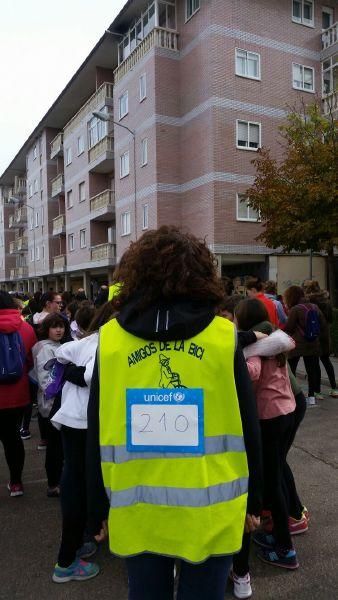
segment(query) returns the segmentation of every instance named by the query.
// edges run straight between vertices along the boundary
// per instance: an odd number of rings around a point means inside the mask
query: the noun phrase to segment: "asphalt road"
[[[8,474],[2,448],[0,448],[0,599],[51,600],[83,600],[87,598],[105,600],[127,600],[127,582],[123,562],[110,556],[106,547],[101,548],[96,558],[101,567],[101,572],[98,577],[87,582],[73,582],[61,585],[55,584],[51,581],[53,566],[56,560],[60,531],[60,519],[59,500],[46,498],[46,484],[44,468],[44,453],[35,449],[38,438],[36,421],[32,425],[33,438],[25,443],[26,461],[24,474],[25,494],[22,498],[9,498],[6,488]],[[299,571],[290,572],[268,566],[256,559],[253,552],[251,571],[255,600],[338,600],[338,594],[338,461],[338,401],[327,397],[318,408],[308,410],[290,455],[300,495],[312,515],[308,532],[294,539],[300,562]],[[225,598],[232,598],[231,591]]]

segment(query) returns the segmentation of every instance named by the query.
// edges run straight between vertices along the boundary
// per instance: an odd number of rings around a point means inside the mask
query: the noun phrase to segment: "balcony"
[[[16,209],[14,213],[14,215],[9,216],[9,228],[20,228],[24,226],[27,222],[27,209],[26,205]]]
[[[90,164],[89,169],[91,172],[106,173],[113,171],[114,167],[114,139],[112,136],[106,135],[91,148],[89,150],[88,155],[88,159]]]
[[[327,95],[323,96],[322,102],[323,110],[324,115],[329,115],[331,111],[334,118],[338,118],[338,89],[337,91],[333,91]]]
[[[337,21],[330,27],[324,31],[322,33],[322,49],[325,50],[329,48],[338,42],[338,21]]]
[[[9,253],[11,254],[15,254],[24,252],[28,250],[28,240],[26,236],[21,236],[23,237],[17,237],[14,241],[10,242],[9,247]]]
[[[109,243],[106,243],[91,247],[91,262],[97,262],[102,261],[106,265],[114,265],[115,261],[116,249],[115,244]]]
[[[53,225],[53,229],[52,231],[53,235],[58,235],[65,234],[66,230],[65,216],[66,215],[62,214],[52,220]]]
[[[63,174],[59,174],[58,176],[53,179],[52,180],[52,187],[51,196],[52,198],[60,194],[64,194],[64,176]]]
[[[21,279],[27,277],[28,277],[28,267],[26,266],[22,266],[24,267],[18,267],[10,270],[10,278],[11,280],[16,279]]]
[[[114,191],[108,189],[100,193],[90,199],[90,218],[95,221],[110,221],[114,217],[115,211],[115,196]]]
[[[11,241],[9,245],[9,254],[15,254],[16,252],[16,243],[15,241]]]
[[[14,183],[14,195],[24,194],[26,193],[26,189],[27,183],[26,178],[15,176]]]
[[[77,128],[80,123],[84,120],[87,115],[92,113],[95,109],[100,108],[107,105],[109,106],[113,106],[113,92],[114,84],[110,83],[103,83],[96,91],[86,102],[74,116],[66,125],[64,128],[64,136],[68,136],[71,132]]]
[[[117,68],[114,72],[114,76],[115,84],[122,79],[122,77],[132,69],[144,56],[148,52],[154,47],[162,48],[176,52],[178,51],[178,33],[172,30],[158,27],[155,27]]]
[[[51,148],[51,152],[50,157],[52,159],[58,156],[62,156],[63,154],[63,133],[59,133],[52,141],[50,144]]]
[[[14,215],[10,215],[9,218],[9,228],[11,228],[15,227],[15,224]]]
[[[66,255],[60,255],[53,258],[53,273],[57,273],[66,271]]]

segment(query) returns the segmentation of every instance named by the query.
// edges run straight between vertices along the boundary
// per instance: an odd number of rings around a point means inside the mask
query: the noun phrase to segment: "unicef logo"
[[[177,402],[182,402],[185,398],[185,394],[181,392],[177,392],[173,394],[173,399]]]

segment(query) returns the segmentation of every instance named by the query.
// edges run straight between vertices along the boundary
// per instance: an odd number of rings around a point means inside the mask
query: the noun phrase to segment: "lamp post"
[[[36,278],[36,264],[35,260],[36,256],[35,232],[34,223],[34,207],[25,202],[23,202],[24,206],[26,206],[32,210],[33,220],[33,243],[34,263],[34,278]],[[12,196],[9,198],[9,202],[15,204],[21,203],[21,200]]]
[[[113,124],[126,130],[132,135],[133,141],[133,164],[134,186],[134,211],[135,233],[135,240],[137,240],[137,193],[136,170],[136,132],[125,125],[110,119],[110,115],[101,111],[92,111],[93,116],[104,122],[112,122]]]

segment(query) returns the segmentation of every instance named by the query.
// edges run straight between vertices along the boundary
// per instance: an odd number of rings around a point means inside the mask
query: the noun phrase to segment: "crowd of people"
[[[48,498],[60,498],[62,521],[61,541],[52,578],[55,583],[86,580],[99,574],[99,565],[87,560],[108,536],[111,552],[126,559],[130,600],[172,600],[176,576],[178,600],[221,600],[229,577],[233,582],[235,598],[248,598],[252,595],[249,554],[252,541],[261,560],[270,565],[291,570],[300,567],[292,536],[307,532],[310,518],[287,459],[305,411],[322,400],[320,362],[328,373],[333,398],[338,396],[334,370],[330,357],[330,324],[333,312],[327,295],[314,280],[291,286],[278,297],[275,283],[252,277],[246,283],[246,296],[235,294],[229,281],[218,279],[214,258],[204,242],[173,227],[163,227],[146,233],[129,247],[115,272],[113,287],[102,286],[94,303],[87,299],[84,291],[35,293],[31,298],[0,291],[0,436],[9,470],[8,490],[11,497],[23,496],[24,440],[29,440],[32,409],[36,406],[40,437],[36,449],[44,451]],[[306,398],[296,380],[296,368],[302,356],[308,378],[308,394]]]

